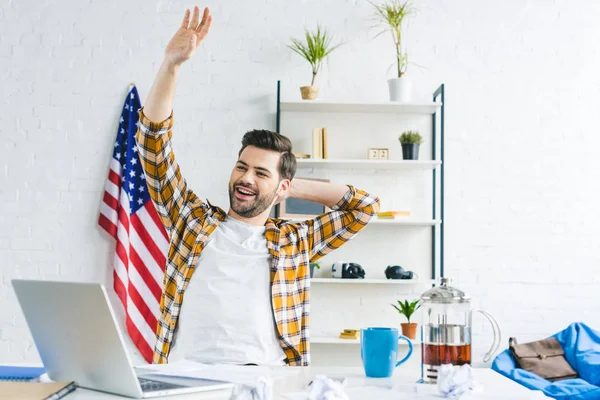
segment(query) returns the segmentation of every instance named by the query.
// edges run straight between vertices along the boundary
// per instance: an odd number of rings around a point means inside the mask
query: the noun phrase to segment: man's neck
[[[251,225],[260,226],[264,226],[269,216],[270,212],[270,208],[264,212],[254,217],[249,218],[243,217],[238,214],[230,208],[228,212],[228,215],[233,218]]]

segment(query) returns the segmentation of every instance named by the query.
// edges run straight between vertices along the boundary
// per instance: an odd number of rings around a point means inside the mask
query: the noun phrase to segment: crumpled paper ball
[[[254,385],[244,384],[239,384],[235,385],[231,395],[230,400],[272,400],[272,392],[273,384],[272,380],[266,377],[259,377]]]
[[[462,396],[467,396],[478,389],[478,385],[473,376],[473,372],[471,367],[468,363],[461,366],[455,366],[451,364],[440,365],[438,371],[437,382],[437,386],[439,394],[446,398],[453,399],[458,399]]]
[[[333,380],[322,375],[317,375],[310,386],[310,388],[307,399],[310,400],[350,400],[348,396],[344,391],[344,386],[342,383]]]

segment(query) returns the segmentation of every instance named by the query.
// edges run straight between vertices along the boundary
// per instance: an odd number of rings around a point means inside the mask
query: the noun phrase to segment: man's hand
[[[190,22],[190,9],[186,10],[181,26],[172,38],[166,47],[164,59],[158,72],[144,105],[144,113],[146,117],[153,121],[158,122],[162,121],[169,117],[172,111],[172,103],[177,81],[178,72],[182,63],[191,58],[208,33],[212,20],[209,9],[205,8],[202,20],[199,24],[199,14],[200,10],[198,6],[194,7],[193,15]]]
[[[196,5],[193,10],[193,14],[190,22],[190,9],[186,10],[181,26],[169,42],[165,50],[165,61],[174,66],[178,66],[192,57],[209,32],[212,20],[208,7],[204,9],[202,20],[199,22],[200,9]]]

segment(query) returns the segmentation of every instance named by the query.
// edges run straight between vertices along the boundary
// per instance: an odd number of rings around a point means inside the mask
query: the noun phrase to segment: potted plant
[[[331,52],[341,45],[339,44],[332,46],[331,44],[332,36],[318,24],[316,32],[305,30],[305,43],[297,39],[291,38],[292,44],[286,46],[300,55],[310,63],[312,70],[312,78],[310,86],[304,86],[300,87],[302,98],[312,100],[318,97],[319,88],[315,84],[315,80],[317,75],[321,69],[323,60],[325,60]]]
[[[396,66],[395,77],[388,80],[388,84],[390,99],[392,101],[409,102],[411,97],[411,87],[410,82],[405,76],[408,63],[408,58],[407,54],[403,49],[403,33],[402,29],[409,16],[413,15],[413,8],[409,0],[404,1],[398,0],[388,0],[382,4],[375,4],[371,3],[375,8],[376,12],[376,16],[380,23],[385,26],[385,30],[379,33],[377,36],[389,31],[392,36],[395,48],[396,60],[395,62]]]
[[[320,269],[320,264],[318,263],[310,263],[310,277],[312,278],[314,274],[314,270],[315,268]]]
[[[407,337],[414,340],[416,336],[417,323],[411,323],[410,319],[414,312],[420,308],[420,300],[416,300],[409,303],[406,299],[404,302],[397,300],[398,306],[391,304],[398,312],[406,317],[407,321],[406,323],[401,323],[402,334]]]
[[[408,131],[403,132],[399,138],[402,148],[403,160],[418,160],[419,152],[419,147],[423,140],[421,135],[415,131],[408,130]]]

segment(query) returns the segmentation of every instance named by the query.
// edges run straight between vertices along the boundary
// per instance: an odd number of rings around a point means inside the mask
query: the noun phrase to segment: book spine
[[[316,159],[321,159],[323,158],[322,147],[322,132],[321,128],[314,128],[313,131],[313,158]]]
[[[327,128],[322,128],[322,153],[323,159],[327,159],[328,157],[328,151],[327,136],[328,132]]]

